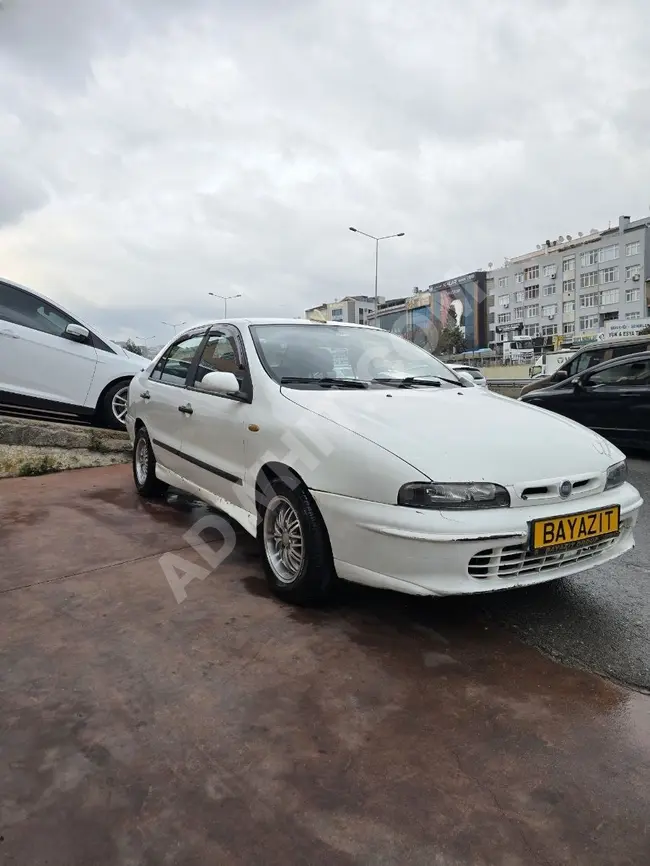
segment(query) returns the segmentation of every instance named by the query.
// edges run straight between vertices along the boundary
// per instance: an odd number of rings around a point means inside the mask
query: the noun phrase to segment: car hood
[[[555,413],[478,388],[464,388],[369,390],[310,390],[282,388],[283,395],[296,404],[360,435],[404,460],[426,476],[437,481],[490,481],[508,484],[604,470],[625,457],[616,447],[592,431]]]

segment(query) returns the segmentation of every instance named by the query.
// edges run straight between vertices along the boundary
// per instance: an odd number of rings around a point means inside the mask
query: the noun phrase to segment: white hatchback
[[[9,405],[88,417],[113,428],[124,429],[127,406],[128,385],[134,374],[142,370],[148,360],[127,351],[103,337],[42,295],[11,282],[0,280],[0,403]]]
[[[601,436],[563,417],[469,385],[424,350],[390,333],[370,327],[291,320],[251,319],[201,325],[177,336],[130,386],[127,426],[134,443],[134,484],[143,496],[160,494],[170,484],[229,514],[259,541],[268,580],[275,594],[297,603],[314,603],[328,596],[337,578],[420,595],[477,593],[528,585],[570,575],[614,559],[633,547],[633,531],[643,499],[626,479],[625,455]]]

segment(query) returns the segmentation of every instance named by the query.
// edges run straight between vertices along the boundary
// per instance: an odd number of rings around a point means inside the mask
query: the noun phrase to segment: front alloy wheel
[[[128,396],[129,386],[125,385],[113,395],[111,406],[112,414],[117,423],[123,428],[126,424],[126,418],[128,406]]]
[[[280,582],[287,585],[293,583],[298,577],[302,568],[304,559],[304,541],[299,518],[291,503],[286,497],[277,494],[268,505],[264,515],[263,527],[265,551],[270,566],[275,575]]]
[[[272,591],[279,597],[295,604],[312,605],[323,602],[331,595],[336,579],[336,574],[328,534],[322,516],[307,489],[292,475],[285,480],[275,477],[263,480],[258,491],[260,495],[260,523],[258,527],[258,535],[267,581]]]

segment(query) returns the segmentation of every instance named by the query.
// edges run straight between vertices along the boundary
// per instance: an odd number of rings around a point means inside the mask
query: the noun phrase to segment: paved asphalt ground
[[[326,611],[296,609],[277,601],[266,591],[254,542],[243,534],[223,565],[187,586],[187,599],[177,604],[163,573],[163,562],[199,569],[220,547],[219,535],[193,549],[185,534],[206,511],[181,497],[146,504],[134,492],[128,465],[0,481],[0,864],[6,866],[492,866],[646,866],[650,861],[650,698],[575,666],[575,662],[641,686],[648,682],[648,507],[639,528],[640,548],[620,564],[555,586],[470,599],[418,599],[351,586]],[[647,488],[650,464],[633,461],[634,480]],[[535,649],[535,645],[574,664],[561,664]]]
[[[517,591],[496,594],[481,601],[480,606],[494,619],[514,629],[521,638],[564,662],[584,667],[640,689],[650,691],[650,459],[633,458],[629,461],[631,482],[640,490],[645,501],[635,535],[637,545],[634,551],[606,566],[566,580]]]

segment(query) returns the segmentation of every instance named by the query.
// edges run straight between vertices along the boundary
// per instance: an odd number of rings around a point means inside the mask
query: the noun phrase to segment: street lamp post
[[[228,296],[223,296],[212,292],[208,292],[209,295],[223,300],[224,304],[224,318],[228,317],[227,316],[227,304],[228,300],[242,297],[241,293]]]
[[[178,328],[186,324],[186,322],[174,323],[169,323],[162,321],[161,323],[174,329],[174,334],[176,334]]]
[[[375,241],[375,269],[374,292],[374,307],[375,311],[374,316],[374,324],[377,325],[378,313],[378,265],[379,241],[396,237],[401,237],[405,235],[404,232],[383,236],[377,237],[364,232],[354,227],[349,227],[350,231],[361,234]]]

